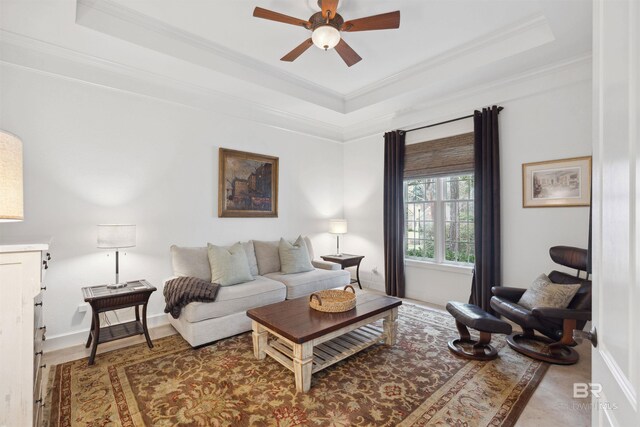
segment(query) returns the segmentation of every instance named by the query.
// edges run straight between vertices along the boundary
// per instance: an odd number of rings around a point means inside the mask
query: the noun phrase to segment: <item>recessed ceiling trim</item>
[[[465,90],[456,91],[445,97],[425,98],[413,101],[411,107],[376,116],[351,125],[341,126],[282,110],[217,91],[115,62],[106,60],[4,30],[0,30],[0,63],[107,88],[198,109],[206,110],[263,124],[271,127],[311,136],[333,142],[353,142],[394,128],[413,127],[422,125],[461,111],[468,111],[479,106],[505,102],[586,80],[591,78],[591,55],[587,53],[571,59],[500,79]]]
[[[308,135],[334,142],[342,142],[341,127],[325,122],[279,109],[214,90],[99,58],[0,29],[0,63],[18,67],[84,83],[98,86],[194,108],[210,111],[263,124],[268,126]]]
[[[437,85],[438,80],[450,78],[462,69],[474,69],[526,51],[554,41],[555,37],[547,20],[543,15],[536,15],[460,46],[431,59],[424,61],[402,71],[356,91],[350,93],[345,96],[345,109],[347,113],[360,109],[413,90],[417,87],[424,88],[427,81]]]
[[[477,68],[552,42],[555,38],[546,16],[539,14],[505,27],[450,50],[436,57],[419,63],[358,90],[345,95],[252,58],[109,0],[77,0],[77,23],[87,27],[136,44],[239,79],[300,99],[342,114],[348,114],[415,90],[451,77],[461,69]]]
[[[471,114],[474,109],[491,104],[501,104],[552,90],[569,85],[590,80],[592,76],[592,57],[589,52],[569,59],[532,70],[493,81],[489,83],[457,91],[445,97],[430,98],[422,102],[414,102],[411,107],[368,119],[343,128],[343,137],[345,143],[355,142],[364,138],[382,134],[390,129],[412,128],[426,125],[462,114]]]
[[[306,101],[310,100],[318,105],[344,114],[344,100],[341,94],[294,75],[208,40],[165,23],[161,21],[109,0],[77,0],[76,11],[76,23],[81,25],[150,49],[247,81],[258,84]]]

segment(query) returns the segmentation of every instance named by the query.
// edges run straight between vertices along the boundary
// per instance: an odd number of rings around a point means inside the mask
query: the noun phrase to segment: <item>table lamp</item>
[[[24,219],[23,208],[23,166],[22,143],[20,139],[14,135],[6,131],[0,130],[0,222],[22,221]]]
[[[136,226],[127,224],[101,224],[97,226],[98,228],[97,247],[105,249],[115,249],[115,283],[106,286],[111,289],[125,287],[127,283],[119,284],[119,249],[133,247],[136,245]]]
[[[330,228],[329,232],[332,234],[336,234],[337,243],[337,247],[336,256],[341,256],[340,247],[340,234],[347,234],[347,219],[331,219],[329,222],[329,228]]]

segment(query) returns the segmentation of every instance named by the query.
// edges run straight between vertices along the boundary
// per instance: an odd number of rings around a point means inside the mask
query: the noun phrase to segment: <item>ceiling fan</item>
[[[341,38],[340,32],[348,32],[393,29],[399,28],[400,20],[400,11],[396,11],[357,19],[345,22],[342,16],[336,12],[339,0],[318,0],[321,11],[312,15],[307,21],[258,7],[254,9],[253,16],[265,19],[299,26],[312,31],[311,37],[303,42],[280,59],[289,63],[295,60],[313,44],[322,49],[327,50],[334,48],[349,67],[363,59]]]

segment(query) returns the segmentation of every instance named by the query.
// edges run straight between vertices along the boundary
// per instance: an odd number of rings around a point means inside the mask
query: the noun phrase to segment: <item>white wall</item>
[[[79,343],[86,337],[76,332],[88,330],[90,313],[78,313],[77,308],[82,301],[80,287],[113,281],[114,255],[96,248],[96,224],[125,222],[137,224],[137,245],[121,257],[121,280],[145,278],[160,289],[152,295],[149,310],[151,324],[164,321],[161,281],[171,274],[169,248],[171,244],[202,246],[209,242],[225,244],[248,239],[274,239],[309,234],[314,242],[316,253],[331,253],[334,242],[326,232],[328,218],[342,216],[342,149],[340,145],[180,105],[2,65],[0,84],[0,127],[20,136],[24,145],[25,191],[25,222],[0,225],[0,236],[53,236],[53,260],[48,272],[45,311],[49,343],[55,346]],[[277,156],[280,160],[279,185],[279,217],[255,219],[217,218],[218,147],[225,147]]]
[[[500,115],[503,284],[526,287],[539,274],[556,268],[548,256],[548,248],[554,245],[569,245],[586,247],[588,234],[588,207],[522,209],[522,188],[521,167],[522,163],[591,155],[591,81],[581,80],[575,83],[552,89],[535,88],[530,95],[503,100],[487,96],[478,104],[478,99],[457,101],[457,111],[470,113],[477,107],[498,103],[506,108]],[[345,240],[344,251],[366,255],[360,273],[368,287],[384,290],[383,220],[382,209],[383,185],[383,134],[346,143],[344,152],[345,165],[345,215],[349,222],[349,232]],[[406,297],[444,305],[449,300],[468,300],[472,271],[408,262],[406,268]],[[407,144],[471,131],[474,125],[469,119],[458,123],[408,134]],[[434,122],[441,117],[424,117],[425,122]]]
[[[365,254],[360,274],[365,286],[384,290],[384,273],[382,227],[382,188],[383,136],[377,135],[340,145],[218,114],[4,65],[0,69],[0,127],[21,136],[25,145],[25,222],[0,225],[0,236],[52,236],[54,261],[49,269],[45,301],[49,343],[53,347],[81,342],[89,325],[88,315],[76,311],[81,299],[80,287],[112,281],[115,259],[95,247],[97,223],[130,222],[138,225],[138,243],[121,261],[122,280],[146,278],[158,287],[171,272],[168,249],[171,244],[204,245],[207,241],[224,244],[247,239],[271,239],[305,233],[312,236],[317,254],[334,252],[335,239],[326,233],[326,218],[345,216],[349,221],[349,233],[342,238],[343,252]],[[587,246],[588,208],[523,209],[521,205],[521,163],[590,154],[591,82],[581,77],[576,83],[546,86],[546,77],[518,90],[529,95],[511,96],[508,87],[491,89],[490,95],[475,95],[426,110],[423,119],[427,123],[468,113],[479,106],[499,103],[506,108],[500,115],[502,185],[503,275],[505,284],[527,286],[536,275],[554,268],[547,254],[549,246],[560,244]],[[225,147],[280,156],[280,216],[275,219],[217,219],[217,148]],[[469,297],[470,271],[423,265],[407,265],[407,297],[440,304]],[[471,120],[410,135],[409,143],[469,131]],[[152,324],[164,321],[161,289],[152,296],[149,313]]]

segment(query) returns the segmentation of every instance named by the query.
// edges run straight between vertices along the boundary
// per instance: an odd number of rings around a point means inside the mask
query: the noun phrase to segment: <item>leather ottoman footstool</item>
[[[446,306],[447,311],[453,316],[456,321],[456,326],[460,334],[460,338],[449,341],[448,344],[449,349],[455,354],[467,358],[477,360],[491,360],[497,358],[497,350],[490,343],[492,333],[511,334],[512,328],[510,324],[486,312],[476,305],[452,301],[449,301]],[[472,340],[469,332],[468,327],[476,330],[480,332],[479,340]],[[465,346],[471,348],[466,350]]]

